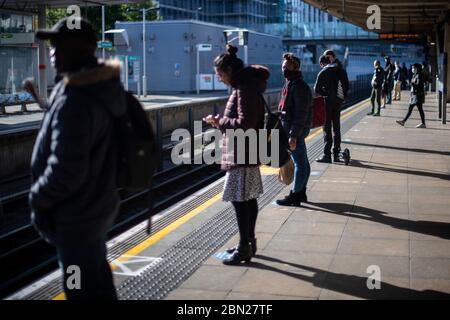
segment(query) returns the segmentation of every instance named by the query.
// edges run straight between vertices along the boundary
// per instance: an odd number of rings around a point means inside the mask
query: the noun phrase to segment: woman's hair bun
[[[237,51],[238,53],[238,48],[232,45],[228,44],[227,43],[226,49],[227,53],[231,56],[236,56]]]

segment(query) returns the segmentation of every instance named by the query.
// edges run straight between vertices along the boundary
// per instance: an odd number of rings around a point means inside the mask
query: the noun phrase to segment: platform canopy
[[[18,11],[36,11],[39,5],[45,5],[49,8],[56,8],[67,7],[71,5],[88,6],[115,5],[122,4],[138,3],[142,3],[146,0],[0,0],[0,9],[6,9]]]
[[[435,24],[448,18],[450,10],[450,0],[425,0],[421,1],[413,0],[381,0],[377,1],[369,0],[304,0],[305,2],[338,18],[354,24],[361,27],[366,30],[381,33],[431,33]],[[372,14],[367,12],[368,7],[374,4],[380,6],[381,29],[368,30],[366,20]]]

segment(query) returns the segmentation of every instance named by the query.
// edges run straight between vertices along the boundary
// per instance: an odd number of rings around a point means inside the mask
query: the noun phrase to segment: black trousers
[[[248,245],[251,239],[255,238],[255,229],[258,212],[258,205],[256,199],[252,199],[247,201],[241,202],[232,202],[236,212],[237,221],[239,230],[240,238],[240,245]]]
[[[324,142],[324,156],[331,156],[331,151],[332,145],[333,147],[333,153],[337,155],[340,151],[341,140],[340,121],[340,114],[341,110],[342,102],[338,101],[330,101],[326,100],[326,119],[325,124],[323,128],[324,136],[323,134]],[[334,147],[333,145],[334,141]]]
[[[421,118],[422,124],[425,124],[425,117],[423,109],[423,107],[422,103],[418,103],[414,104],[410,104],[409,107],[408,111],[403,121],[406,122],[410,116],[415,106],[417,106]]]
[[[371,99],[371,104],[372,108],[371,112],[374,113],[375,111],[375,101],[377,104],[377,113],[380,113],[381,101],[381,88],[372,88]]]
[[[107,250],[106,249],[105,240],[100,240],[93,243],[83,243],[81,240],[78,244],[59,246],[57,246],[57,250],[60,267],[63,273],[63,284],[65,295],[67,300],[117,300],[116,290],[114,286],[112,272],[106,257]]]

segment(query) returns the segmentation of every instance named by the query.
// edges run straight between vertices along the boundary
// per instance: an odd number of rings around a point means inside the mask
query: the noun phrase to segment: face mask
[[[284,77],[287,79],[289,79],[295,76],[297,73],[296,71],[288,70],[289,69],[284,69],[283,72]]]

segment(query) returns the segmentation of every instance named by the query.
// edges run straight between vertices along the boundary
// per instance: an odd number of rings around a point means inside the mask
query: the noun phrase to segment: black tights
[[[421,118],[422,124],[425,124],[425,117],[422,105],[421,103],[416,103],[418,104],[410,104],[408,111],[403,121],[406,122],[410,116],[412,112],[414,107],[417,106]]]
[[[247,201],[241,202],[232,202],[235,209],[238,225],[240,236],[240,245],[248,245],[251,239],[255,238],[255,231],[256,221],[258,213],[258,205],[256,199],[252,199]]]

